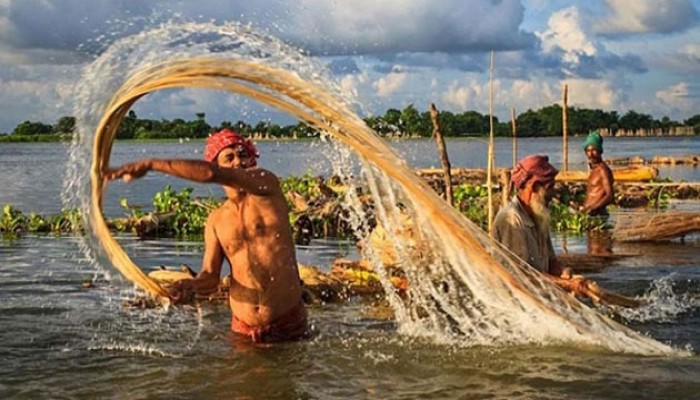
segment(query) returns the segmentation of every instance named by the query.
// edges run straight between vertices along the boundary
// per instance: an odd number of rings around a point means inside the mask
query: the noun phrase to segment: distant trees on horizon
[[[122,121],[117,133],[117,139],[155,139],[206,138],[211,132],[224,128],[229,128],[251,137],[278,138],[297,138],[319,136],[316,131],[303,122],[284,126],[264,121],[252,125],[240,120],[236,122],[224,121],[218,126],[209,125],[205,119],[205,113],[196,113],[196,119],[187,121],[179,118],[171,120],[140,119],[132,109]],[[568,130],[571,135],[587,134],[591,130],[600,129],[613,135],[617,132],[635,132],[644,131],[668,134],[678,128],[686,126],[685,131],[700,135],[700,113],[681,122],[675,121],[666,116],[658,120],[649,115],[631,110],[621,116],[615,111],[568,107]],[[433,133],[429,111],[419,112],[412,103],[401,110],[390,108],[382,116],[370,116],[363,119],[369,127],[385,137],[428,137]],[[517,133],[519,137],[548,136],[560,136],[562,132],[562,109],[560,105],[555,104],[535,110],[530,109],[516,116]],[[473,111],[458,113],[442,110],[438,116],[443,135],[452,137],[489,135],[489,115]],[[63,116],[53,126],[40,122],[24,121],[17,125],[10,135],[18,138],[35,139],[27,136],[50,135],[59,136],[73,135],[77,121],[72,116]],[[511,121],[501,121],[494,115],[494,133],[498,136],[508,136],[512,134]]]

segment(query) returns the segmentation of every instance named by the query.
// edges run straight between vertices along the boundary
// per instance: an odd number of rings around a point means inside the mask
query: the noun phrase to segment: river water
[[[29,236],[0,243],[0,398],[242,398],[263,399],[470,398],[577,399],[698,398],[700,387],[700,244],[696,241],[640,246],[615,246],[614,252],[631,255],[599,273],[589,275],[605,288],[651,300],[653,305],[622,314],[601,310],[629,326],[673,347],[695,351],[690,357],[630,355],[577,344],[557,343],[547,346],[471,346],[467,343],[446,345],[398,334],[395,322],[373,316],[371,305],[358,299],[342,305],[322,305],[310,307],[313,338],[302,342],[253,347],[228,333],[230,313],[225,306],[206,305],[201,308],[138,310],[121,307],[121,300],[133,298],[135,290],[104,262],[96,266],[84,257],[79,237]],[[0,146],[0,203],[11,203],[24,211],[55,212],[61,208],[60,195],[68,149],[59,144],[4,144]],[[322,143],[302,142],[260,142],[261,164],[281,176],[305,173],[326,174],[331,170]],[[143,241],[125,235],[118,240],[137,264],[147,266],[186,263],[197,267],[202,251],[201,244],[171,240]],[[699,154],[699,138],[613,138],[606,141],[607,157]],[[140,157],[200,157],[202,143],[131,143],[117,143],[113,152],[113,165]],[[113,184],[105,205],[106,213],[119,214],[118,197],[128,197],[131,203],[149,204],[151,194],[169,183],[179,188],[190,184],[151,174],[131,185]],[[326,268],[337,257],[358,258],[354,245],[346,242],[316,241],[298,248],[299,261]],[[485,165],[486,146],[484,140],[449,140],[448,147],[454,166],[477,167]],[[439,165],[433,141],[410,140],[392,144],[411,166],[424,167]],[[525,139],[520,142],[521,154],[546,153],[557,163],[561,144],[555,139]],[[586,252],[586,239],[555,237],[556,251]],[[678,167],[662,169],[662,176],[698,181],[697,168]],[[498,140],[499,165],[510,163],[510,141]],[[577,138],[571,143],[571,167],[584,165]],[[197,193],[218,195],[217,189],[197,185]],[[95,288],[82,288],[84,280],[94,280]]]
[[[413,229],[426,240],[419,257],[411,257],[410,247],[397,242],[409,282],[409,302],[387,295],[397,318],[380,317],[388,312],[357,299],[342,305],[311,306],[312,338],[299,342],[256,347],[229,332],[229,309],[219,305],[141,310],[121,306],[136,294],[99,251],[99,243],[75,237],[31,236],[1,243],[0,324],[0,397],[5,398],[353,398],[691,398],[700,388],[698,349],[700,344],[698,243],[693,241],[652,246],[615,246],[614,251],[628,255],[603,272],[589,275],[606,288],[648,300],[647,305],[633,311],[593,310],[546,284],[531,269],[491,243],[484,233],[449,208],[407,168],[434,166],[439,158],[430,140],[391,142],[401,160],[355,116],[362,107],[334,81],[323,65],[262,32],[237,24],[166,24],[114,42],[83,70],[73,97],[80,139],[70,150],[58,144],[2,146],[2,202],[10,202],[24,210],[50,213],[59,210],[62,199],[87,211],[92,138],[101,141],[101,161],[110,155],[113,166],[140,157],[201,157],[202,143],[117,143],[111,151],[101,120],[111,127],[132,101],[154,88],[183,87],[223,90],[272,106],[329,133],[353,151],[316,141],[260,143],[261,164],[281,176],[309,173],[328,175],[331,170],[354,175],[369,185],[376,212],[391,230],[401,225],[398,201],[413,218]],[[116,239],[137,265],[150,269],[160,264],[199,264],[201,244],[169,240],[144,241],[125,235]],[[605,157],[698,154],[698,138],[660,138],[607,140]],[[132,184],[110,184],[103,207],[107,215],[120,215],[119,197],[147,207],[153,194],[170,182],[177,188],[190,184],[151,174]],[[300,261],[326,269],[335,257],[359,257],[352,243],[316,241],[297,249]],[[487,146],[485,140],[450,140],[448,146],[454,166],[484,167]],[[546,153],[558,164],[560,144],[554,139],[521,140],[520,154]],[[583,238],[556,238],[556,250],[586,251]],[[584,168],[580,137],[571,140],[571,166]],[[510,164],[510,140],[497,141],[498,165]],[[694,168],[664,170],[666,176],[698,181]],[[354,198],[352,217],[362,231],[361,203]],[[196,194],[218,196],[220,189],[197,185]],[[604,314],[648,337],[611,322]],[[244,119],[251,115],[236,107]]]
[[[12,242],[0,241],[0,357],[0,397],[18,399],[57,398],[238,398],[267,399],[466,398],[625,399],[696,398],[700,386],[699,357],[646,357],[609,352],[602,349],[563,344],[547,346],[491,347],[448,346],[398,335],[393,322],[366,316],[370,307],[359,300],[347,304],[314,306],[309,310],[315,336],[305,341],[254,348],[228,334],[229,312],[225,306],[204,306],[200,316],[194,308],[143,311],[120,307],[120,300],[134,296],[130,287],[98,278],[95,288],[83,289],[81,281],[103,275],[81,259],[76,237],[27,237]],[[660,304],[646,316],[643,312],[627,324],[657,339],[682,348],[700,346],[699,284],[698,245],[666,245],[603,273],[590,275],[604,286],[629,294],[642,295],[657,285],[655,298]],[[186,262],[196,265],[202,251],[199,244],[166,240],[145,242],[121,237],[121,243],[140,265]],[[354,255],[348,243],[314,242],[311,246],[299,248],[300,260],[326,266],[333,257]],[[696,263],[682,266],[665,264],[660,254],[695,256]],[[664,285],[673,285],[672,295]],[[580,245],[575,239],[568,247]]]
[[[0,190],[0,204],[12,204],[25,211],[35,211],[41,214],[58,213],[64,205],[60,200],[70,145],[59,143],[5,143],[0,146],[0,166],[2,186]],[[327,157],[329,146],[319,140],[296,141],[259,141],[257,145],[261,153],[260,165],[281,177],[309,173],[327,176],[332,172],[331,160]],[[117,215],[123,211],[119,205],[119,198],[127,198],[131,204],[150,206],[153,194],[161,190],[168,184],[176,188],[193,187],[197,196],[222,195],[222,191],[217,188],[180,181],[158,174],[151,174],[126,186],[119,181],[109,186],[104,208],[106,215]],[[606,138],[604,158],[618,158],[640,155],[648,160],[657,155],[667,156],[700,155],[700,137],[642,138]],[[117,165],[143,157],[170,158],[202,158],[204,144],[201,140],[182,142],[116,142],[113,150],[111,165]],[[486,164],[487,143],[485,138],[447,139],[447,150],[453,167],[484,168]],[[414,168],[441,167],[435,141],[428,139],[393,141],[391,146]],[[561,138],[523,138],[518,141],[518,158],[531,154],[547,154],[553,164],[559,167],[561,162]],[[700,181],[700,168],[683,166],[660,166],[660,177],[696,182]],[[585,156],[581,148],[584,138],[574,137],[569,140],[569,169],[586,169]],[[512,141],[506,138],[498,138],[495,143],[496,164],[501,167],[512,164]]]

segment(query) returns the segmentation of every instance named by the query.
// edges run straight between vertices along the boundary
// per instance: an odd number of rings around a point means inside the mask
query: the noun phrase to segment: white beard
[[[551,215],[548,206],[548,202],[546,199],[546,191],[544,188],[540,188],[537,192],[533,193],[530,200],[530,205],[533,215],[533,220],[541,237],[545,237],[549,234],[551,219]]]

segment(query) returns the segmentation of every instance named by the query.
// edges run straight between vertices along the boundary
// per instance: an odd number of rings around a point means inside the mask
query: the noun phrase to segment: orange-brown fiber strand
[[[167,88],[204,88],[228,91],[244,95],[276,107],[320,129],[328,132],[386,173],[392,179],[403,187],[409,197],[419,204],[430,205],[422,209],[434,225],[453,234],[452,241],[475,261],[472,266],[488,280],[493,291],[508,292],[512,290],[548,314],[563,318],[558,312],[532,294],[528,288],[493,257],[490,252],[464,227],[470,223],[438,196],[403,163],[388,146],[353,113],[329,94],[290,73],[248,61],[207,58],[195,58],[185,60],[171,61],[138,72],[116,93],[99,125],[95,136],[92,175],[92,226],[112,263],[127,278],[154,296],[167,297],[166,291],[142,272],[132,261],[110,234],[105,223],[101,208],[104,187],[100,172],[108,166],[109,156],[118,125],[133,103],[148,93]],[[554,289],[558,299],[563,302],[576,302],[563,293]],[[282,100],[281,95],[295,102]],[[578,326],[574,321],[566,321]]]

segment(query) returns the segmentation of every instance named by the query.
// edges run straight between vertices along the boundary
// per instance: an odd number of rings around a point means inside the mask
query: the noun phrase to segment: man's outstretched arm
[[[174,159],[170,160],[156,159],[142,159],[137,161],[125,164],[119,168],[109,169],[104,172],[105,178],[111,180],[122,178],[126,181],[142,177],[149,171],[155,171],[181,178],[202,183],[217,183],[222,185],[241,188],[249,193],[263,196],[280,192],[279,182],[276,176],[269,171],[262,169],[251,169],[221,168],[214,164],[199,160]]]

